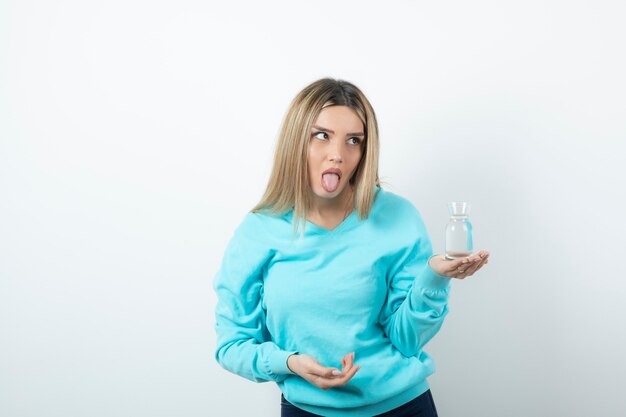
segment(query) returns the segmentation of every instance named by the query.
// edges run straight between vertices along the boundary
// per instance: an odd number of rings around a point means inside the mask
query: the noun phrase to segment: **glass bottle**
[[[445,258],[449,260],[465,257],[471,255],[473,248],[472,225],[469,219],[470,203],[466,202],[448,202],[448,209],[450,218],[446,228],[445,252]]]

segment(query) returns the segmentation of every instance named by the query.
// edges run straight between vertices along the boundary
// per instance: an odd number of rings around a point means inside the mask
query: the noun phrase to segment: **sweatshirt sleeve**
[[[252,213],[248,213],[245,219],[236,230],[228,244],[219,270],[214,278],[213,287],[217,295],[217,304],[215,312],[215,328],[217,335],[217,346],[215,357],[218,363],[225,369],[255,382],[281,381],[294,373],[287,367],[288,356],[298,352],[284,351],[273,342],[266,328],[265,312],[262,301],[263,287],[263,270],[271,258],[272,250],[262,244],[260,225]]]
[[[431,242],[423,221],[415,208],[414,215],[410,229],[414,236],[408,240],[409,244],[403,247],[397,262],[397,266],[389,269],[387,298],[380,315],[380,321],[385,333],[396,348],[407,357],[416,356],[440,329],[448,312],[448,303],[451,278],[440,275],[433,271],[428,264],[429,259],[433,256]]]

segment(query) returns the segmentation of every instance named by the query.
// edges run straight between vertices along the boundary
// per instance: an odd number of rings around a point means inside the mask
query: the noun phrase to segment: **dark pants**
[[[426,391],[426,392],[409,402],[401,406],[382,414],[377,415],[376,417],[438,417],[438,416],[430,389]],[[318,416],[318,415],[310,413],[298,408],[286,400],[281,393],[281,417],[303,417]]]

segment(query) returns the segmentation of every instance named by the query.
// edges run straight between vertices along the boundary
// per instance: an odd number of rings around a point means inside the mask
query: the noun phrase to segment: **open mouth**
[[[337,190],[340,180],[340,175],[336,173],[324,173],[321,180],[322,186],[324,190],[331,193]]]

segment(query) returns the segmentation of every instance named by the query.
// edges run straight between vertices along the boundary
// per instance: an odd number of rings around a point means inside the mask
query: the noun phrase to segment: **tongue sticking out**
[[[334,192],[338,187],[339,181],[339,177],[337,174],[327,173],[329,174],[324,174],[322,178],[322,185],[324,189],[328,192]]]

